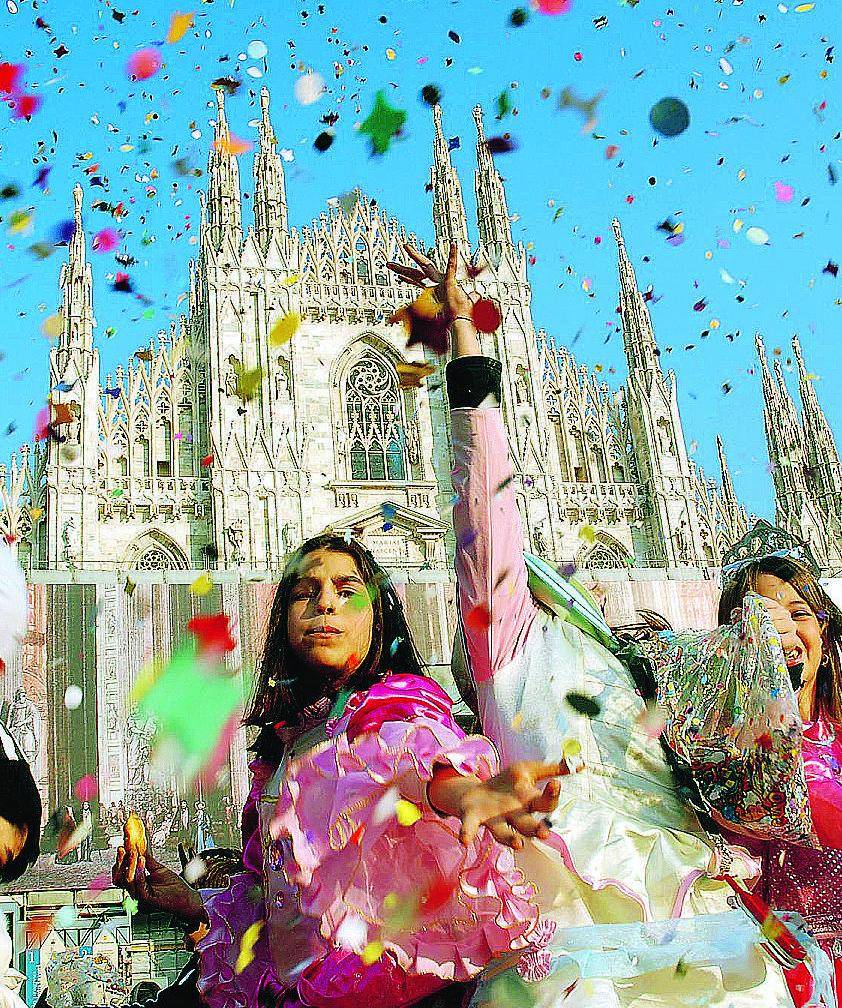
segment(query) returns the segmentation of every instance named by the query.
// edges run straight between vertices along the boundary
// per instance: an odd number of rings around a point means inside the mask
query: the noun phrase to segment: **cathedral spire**
[[[513,251],[510,222],[503,181],[495,166],[484,132],[482,107],[478,104],[473,110],[477,133],[477,169],[475,173],[475,185],[480,245],[492,265],[497,265],[504,255]]]
[[[814,379],[809,375],[805,366],[799,339],[794,335],[792,343],[799,375],[799,389],[802,405],[803,431],[808,475],[816,500],[827,519],[828,537],[834,541],[837,549],[830,551],[833,556],[842,550],[842,538],[842,468],[832,432],[818,400],[814,385]]]
[[[719,461],[722,486],[722,499],[729,511],[739,511],[739,503],[736,496],[721,437],[717,435],[716,440],[718,457]]]
[[[74,204],[74,231],[69,245],[67,262],[62,265],[60,273],[60,286],[62,290],[62,308],[63,328],[58,343],[58,349],[62,351],[75,348],[87,351],[92,350],[94,321],[92,303],[92,277],[91,268],[86,259],[85,237],[82,220],[83,190],[81,185],[77,183],[73,190]]]
[[[431,185],[433,193],[433,220],[437,246],[441,254],[446,258],[446,248],[452,242],[456,242],[463,254],[468,252],[468,236],[466,216],[462,196],[461,185],[456,171],[451,162],[449,146],[443,135],[441,107],[437,104],[433,109],[435,134],[434,147],[434,161],[431,171]]]
[[[208,192],[207,196],[208,218],[208,234],[213,247],[218,248],[227,234],[232,238],[238,249],[242,242],[241,197],[238,166],[236,157],[231,151],[231,136],[226,117],[224,92],[223,88],[215,88],[218,113],[214,129],[214,141],[208,162]]]
[[[661,373],[658,358],[659,354],[656,344],[650,316],[643,297],[638,288],[634,270],[626,250],[619,219],[614,218],[612,224],[618,248],[618,262],[620,285],[620,308],[626,356],[630,373],[649,372]]]
[[[768,361],[763,340],[759,331],[755,336],[755,345],[761,370],[763,399],[764,403],[764,412],[771,411],[773,416],[778,404],[779,395],[769,370]]]
[[[277,141],[269,116],[270,95],[267,88],[263,87],[260,94],[261,118],[259,129],[259,148],[254,160],[255,189],[254,194],[254,211],[255,229],[259,243],[264,248],[274,230],[286,232],[288,228],[287,207],[284,172],[281,158],[277,150]]]

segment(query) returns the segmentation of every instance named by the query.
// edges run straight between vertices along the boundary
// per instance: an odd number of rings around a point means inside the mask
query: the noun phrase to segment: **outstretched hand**
[[[461,317],[470,319],[473,303],[471,296],[466,292],[457,278],[458,250],[455,242],[450,245],[448,260],[444,273],[438,269],[430,259],[410,244],[406,242],[403,247],[407,255],[417,264],[418,268],[409,267],[398,263],[390,262],[386,266],[400,278],[422,289],[433,288],[433,293],[437,300],[449,311],[453,318]]]
[[[450,771],[434,777],[429,790],[430,800],[434,807],[447,814],[452,814],[463,820],[459,838],[466,845],[476,839],[480,826],[485,826],[498,842],[515,849],[523,847],[523,836],[544,839],[549,835],[549,825],[545,817],[557,807],[560,791],[558,778],[570,772],[565,763],[520,761],[485,782]]]

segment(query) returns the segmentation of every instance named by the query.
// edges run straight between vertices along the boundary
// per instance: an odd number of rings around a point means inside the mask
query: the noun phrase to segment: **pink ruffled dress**
[[[763,869],[758,891],[773,908],[799,912],[815,937],[834,963],[837,1005],[842,1006],[842,736],[842,730],[828,721],[818,720],[804,725],[803,755],[814,828],[822,847],[819,851],[803,846],[768,843],[763,851]]]
[[[252,763],[253,784],[243,817],[245,871],[206,903],[211,932],[196,946],[201,960],[200,993],[210,1008],[257,1008],[263,1006],[402,1008],[454,982],[471,979],[494,958],[525,946],[537,920],[533,889],[515,866],[512,851],[497,844],[485,829],[468,848],[459,843],[459,821],[438,815],[427,803],[426,787],[439,763],[486,780],[498,770],[495,748],[482,736],[466,736],[452,718],[450,698],[434,681],[402,673],[351,697],[340,720],[329,721],[298,739],[279,767],[258,760]]]

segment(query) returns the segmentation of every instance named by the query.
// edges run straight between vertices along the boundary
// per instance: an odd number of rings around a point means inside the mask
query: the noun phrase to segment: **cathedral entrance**
[[[85,777],[98,782],[97,711],[96,586],[92,584],[47,584],[47,735],[49,812],[59,809],[70,809],[76,822],[80,824],[83,816],[92,816],[94,823],[98,821],[98,796],[93,793],[87,810],[79,800],[77,784]]]

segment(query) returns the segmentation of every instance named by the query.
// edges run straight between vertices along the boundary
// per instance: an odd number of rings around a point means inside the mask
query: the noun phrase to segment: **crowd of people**
[[[118,851],[113,881],[149,906],[167,910],[182,921],[194,954],[175,984],[158,995],[156,1004],[221,1008],[403,1008],[411,1005],[564,1008],[735,1008],[839,1006],[842,987],[842,738],[842,614],[823,589],[808,549],[769,526],[760,526],[726,556],[717,628],[706,632],[612,631],[581,589],[526,553],[501,412],[501,362],[483,355],[472,317],[473,300],[457,279],[455,248],[444,271],[408,246],[415,267],[391,266],[401,278],[431,292],[451,330],[452,359],[446,368],[453,456],[454,520],[463,698],[477,715],[473,734],[455,722],[451,697],[425,674],[397,592],[370,552],[354,538],[325,533],[303,542],[287,561],[272,606],[262,662],[245,722],[256,728],[249,796],[242,811],[242,859],[225,877],[190,885],[146,851],[127,844]],[[18,813],[0,821],[0,876],[8,878],[31,856],[30,835]]]

